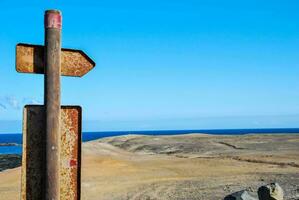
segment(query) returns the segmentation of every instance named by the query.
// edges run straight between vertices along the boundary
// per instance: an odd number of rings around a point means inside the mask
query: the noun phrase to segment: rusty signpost
[[[49,10],[45,12],[45,46],[25,44],[18,44],[16,47],[16,71],[23,73],[35,73],[44,74],[45,80],[44,82],[45,86],[44,105],[29,105],[25,106],[23,114],[23,144],[22,167],[22,185],[21,198],[24,200],[57,200],[61,199],[66,200],[80,200],[81,140],[81,108],[78,106],[60,106],[60,76],[76,76],[80,77],[89,72],[96,65],[83,51],[70,49],[61,49],[61,35],[62,21],[61,12],[56,10]]]

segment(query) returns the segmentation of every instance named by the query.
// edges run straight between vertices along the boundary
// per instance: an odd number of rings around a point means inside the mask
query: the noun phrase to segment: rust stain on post
[[[16,45],[16,70],[21,73],[31,73],[44,74],[45,67],[44,60],[44,46],[40,45],[20,44],[22,43]],[[66,76],[74,76],[81,77],[83,76],[95,67],[94,61],[86,55],[83,51],[79,50],[61,48],[61,75]]]
[[[41,200],[44,196],[45,177],[44,170],[46,166],[45,159],[46,150],[45,145],[46,132],[44,128],[45,120],[45,107],[43,106],[30,105],[24,108],[23,131],[22,179],[21,190],[22,190],[21,194],[22,200]],[[60,159],[60,199],[75,200],[80,200],[80,185],[81,151],[81,118],[82,112],[80,106],[62,106],[61,111],[61,130]]]

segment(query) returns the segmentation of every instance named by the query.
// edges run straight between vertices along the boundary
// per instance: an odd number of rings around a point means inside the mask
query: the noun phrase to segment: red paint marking
[[[73,167],[73,166],[77,166],[77,160],[73,159],[71,160],[70,161],[70,166]]]
[[[46,12],[45,21],[45,28],[56,28],[61,29],[62,25],[62,17],[60,13],[58,12],[48,12],[47,14]]]

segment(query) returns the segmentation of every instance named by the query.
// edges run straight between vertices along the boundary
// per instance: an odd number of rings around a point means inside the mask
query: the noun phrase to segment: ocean
[[[270,134],[277,134],[281,133],[292,134],[299,133],[299,128],[277,128],[273,129],[222,129],[200,130],[164,130],[142,131],[119,131],[97,132],[83,132],[82,137],[83,142],[89,141],[102,138],[114,136],[118,136],[131,134],[154,135],[176,135],[180,134],[201,133],[219,135],[232,135],[257,134],[263,134],[261,133]],[[18,133],[10,133],[8,134],[0,134],[0,143],[15,143],[20,145],[14,146],[0,146],[0,154],[22,154],[22,134]]]

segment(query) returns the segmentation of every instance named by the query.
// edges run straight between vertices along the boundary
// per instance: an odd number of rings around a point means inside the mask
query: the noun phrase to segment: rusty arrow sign
[[[44,56],[44,46],[40,45],[33,45],[29,44],[19,43],[16,47],[16,68],[17,72],[24,73],[31,73],[44,74],[45,67]],[[81,77],[87,73],[95,67],[95,62],[84,53],[83,51],[74,49],[68,49],[62,48],[61,55],[61,75],[66,76],[72,76]]]

